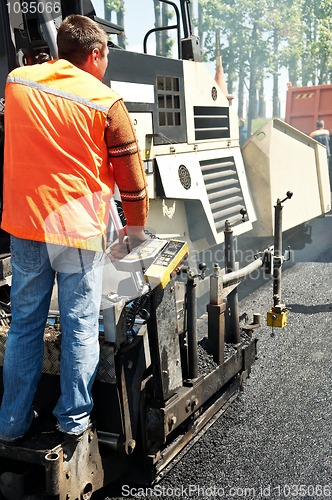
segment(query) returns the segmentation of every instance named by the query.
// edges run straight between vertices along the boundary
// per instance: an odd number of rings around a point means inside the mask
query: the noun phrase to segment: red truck
[[[286,114],[285,121],[292,126],[309,135],[313,131],[317,128],[316,123],[319,119],[324,120],[325,124],[324,128],[328,130],[332,133],[332,85],[325,85],[302,87],[293,87],[289,82],[286,100]]]

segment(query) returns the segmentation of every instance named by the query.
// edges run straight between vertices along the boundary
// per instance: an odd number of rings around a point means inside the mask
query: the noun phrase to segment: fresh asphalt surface
[[[271,328],[266,326],[266,313],[272,305],[272,280],[262,280],[265,284],[240,301],[240,312],[261,313],[263,326],[257,331],[259,359],[254,363],[246,388],[224,413],[174,466],[162,481],[153,489],[146,492],[124,482],[108,486],[93,495],[92,500],[110,500],[120,498],[145,498],[242,499],[267,498],[274,500],[287,498],[310,499],[321,499],[332,498],[332,402],[331,376],[332,356],[332,302],[331,289],[332,267],[332,212],[323,219],[317,219],[310,224],[312,244],[306,244],[304,249],[294,251],[290,262],[284,265],[282,277],[282,300],[291,309],[288,314],[288,325],[283,329],[274,329],[273,337]]]

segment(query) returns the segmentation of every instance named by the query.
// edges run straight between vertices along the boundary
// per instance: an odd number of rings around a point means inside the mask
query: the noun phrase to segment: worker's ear
[[[91,53],[90,55],[91,59],[91,61],[96,67],[98,64],[99,60],[101,57],[101,53],[99,49],[98,48],[94,48]]]
[[[80,68],[94,76],[99,77],[98,69],[101,58],[101,54],[99,49],[97,48],[96,48],[91,51],[84,64],[80,66]]]
[[[95,67],[96,69],[98,65],[99,55],[100,57],[100,52],[98,48],[96,48],[92,50],[87,59],[85,63],[86,68],[90,68],[85,70],[87,70],[91,73],[94,73]]]

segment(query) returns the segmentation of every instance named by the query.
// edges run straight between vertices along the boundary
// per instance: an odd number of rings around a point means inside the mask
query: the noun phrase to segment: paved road
[[[291,261],[284,268],[282,282],[283,301],[291,308],[288,317],[288,325],[283,329],[275,329],[271,337],[271,328],[264,326],[257,331],[259,359],[254,365],[246,389],[228,409],[174,467],[153,492],[149,491],[147,497],[168,499],[183,498],[243,499],[268,498],[275,500],[286,498],[313,499],[323,499],[332,497],[332,394],[331,386],[332,346],[332,304],[331,289],[332,267],[332,218],[330,213],[325,219],[319,219],[310,224],[311,236],[307,233],[306,240],[312,239],[313,243],[293,252]],[[272,304],[272,282],[268,281],[240,302],[240,312],[261,312],[265,326],[266,312]],[[111,486],[95,494],[92,500],[109,500],[117,498],[142,498],[144,492],[129,489],[125,484],[119,483],[116,487]]]

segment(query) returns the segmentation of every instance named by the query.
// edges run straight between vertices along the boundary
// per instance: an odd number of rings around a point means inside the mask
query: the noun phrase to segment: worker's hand
[[[131,251],[142,243],[142,241],[146,240],[147,238],[146,234],[144,232],[144,227],[138,226],[128,226],[128,225],[124,227],[124,231],[129,241],[130,251]]]
[[[146,233],[145,235],[144,230],[146,228],[139,226],[129,226],[127,225],[124,227],[125,233],[129,238],[134,238],[143,241],[147,239]]]

